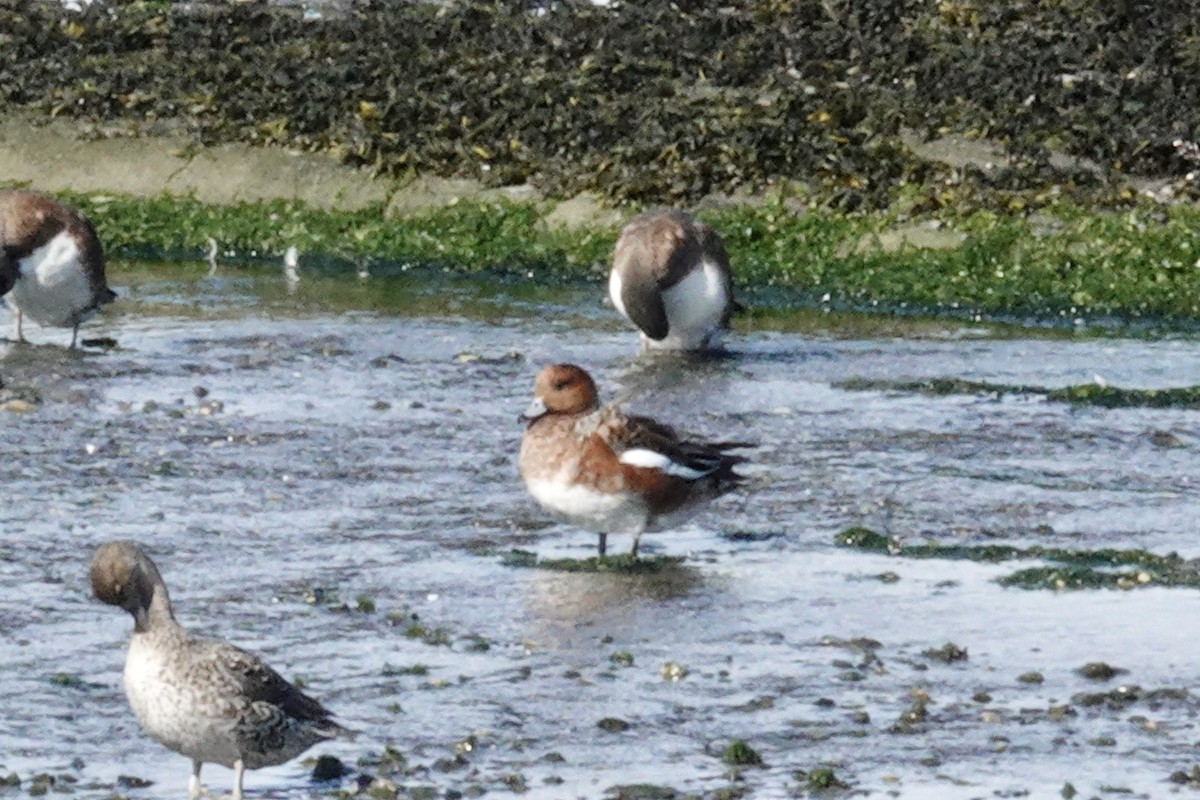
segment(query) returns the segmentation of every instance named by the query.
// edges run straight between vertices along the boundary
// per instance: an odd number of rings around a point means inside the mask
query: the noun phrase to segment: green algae
[[[908,544],[863,527],[853,527],[835,535],[835,542],[842,546],[863,551],[921,559],[967,560],[985,563],[997,563],[1022,560],[1041,560],[1051,564],[1020,569],[997,580],[1000,585],[1015,588],[1067,590],[1107,588],[1128,589],[1155,586],[1200,588],[1200,571],[1195,564],[1174,553],[1159,555],[1140,549],[1119,549],[1075,550],[1040,546],[1018,547],[1007,545],[944,545],[933,543]]]
[[[1046,322],[1068,326],[1083,318],[1100,322],[1119,320],[1183,326],[1200,317],[1200,271],[1192,266],[1200,252],[1200,209],[1181,207],[1123,213],[1087,212],[1066,203],[1039,213],[1058,222],[1051,233],[1034,235],[1041,221],[980,211],[958,216],[951,224],[969,234],[965,244],[950,251],[902,248],[890,253],[858,246],[863,237],[895,225],[895,216],[886,212],[854,216],[816,208],[800,213],[777,197],[760,205],[708,210],[700,216],[724,234],[751,321],[771,319],[772,309],[801,307],[831,310]],[[63,196],[90,214],[111,253],[142,258],[200,258],[212,238],[232,265],[277,260],[290,245],[301,251],[305,269],[332,275],[365,271],[378,276],[400,275],[418,267],[466,275],[483,273],[514,278],[531,287],[569,280],[599,281],[606,270],[617,235],[616,225],[599,224],[571,231],[545,224],[543,208],[534,202],[467,201],[388,219],[381,205],[348,212],[317,209],[297,201],[247,202],[229,206],[209,205],[190,198],[68,194]],[[1113,387],[1074,387],[1062,390],[985,384],[937,382],[909,389],[940,393],[1040,393],[1057,400],[1105,405],[1200,405],[1200,389],[1133,393]],[[850,382],[848,388],[907,388]],[[120,263],[112,271],[120,281]]]
[[[635,662],[634,655],[628,651],[616,651],[609,656],[609,661],[615,665],[628,668],[633,666]]]
[[[86,691],[101,688],[100,684],[87,681],[79,676],[63,672],[58,672],[49,676],[49,681],[53,686],[77,690],[84,690]]]
[[[658,575],[666,573],[675,573],[687,568],[683,566],[686,559],[682,557],[661,555],[635,557],[630,554],[621,554],[613,556],[596,556],[580,559],[567,558],[557,559],[540,559],[532,552],[514,549],[502,557],[503,563],[508,566],[523,567],[533,567],[553,571],[572,573],[606,573],[632,575]]]
[[[945,664],[967,661],[969,657],[967,650],[951,642],[947,642],[946,644],[940,647],[927,649],[921,652],[929,660]]]
[[[834,770],[827,767],[820,767],[808,771],[802,770],[795,770],[792,777],[799,782],[801,789],[814,793],[823,793],[830,790],[843,790],[851,788],[850,785],[838,778]]]
[[[452,643],[449,632],[442,628],[430,628],[415,620],[402,631],[404,636],[411,639],[418,639],[430,646],[448,646]]]
[[[62,196],[89,214],[108,250],[137,257],[201,257],[213,239],[232,263],[279,259],[288,247],[296,246],[308,264],[314,261],[327,271],[347,271],[367,261],[372,274],[397,274],[415,266],[442,267],[467,274],[489,270],[517,275],[540,269],[577,273],[608,258],[616,238],[616,230],[569,231],[543,226],[541,210],[535,203],[465,201],[389,220],[381,203],[352,211],[333,211],[315,208],[299,201],[274,200],[221,205],[207,204],[191,198],[162,195],[148,199],[116,195],[67,195]]]
[[[764,762],[760,754],[744,740],[736,739],[729,743],[722,754],[722,760],[727,764],[734,767],[757,766],[764,766]]]
[[[1200,386],[1153,389],[1131,389],[1093,383],[1057,388],[1012,384],[999,384],[955,378],[938,378],[916,381],[852,378],[835,384],[836,388],[852,391],[884,391],[919,394],[937,397],[942,396],[967,395],[998,398],[1008,395],[1041,396],[1051,401],[1106,408],[1175,408],[1200,409]]]

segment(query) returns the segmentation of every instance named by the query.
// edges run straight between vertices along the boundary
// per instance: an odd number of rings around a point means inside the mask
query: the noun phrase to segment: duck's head
[[[155,564],[136,543],[125,541],[103,543],[94,553],[89,574],[91,586],[95,597],[105,603],[123,608],[134,617],[136,630],[145,631],[150,621],[152,608],[159,607],[169,615],[169,604],[165,585]]]
[[[522,417],[523,421],[532,421],[546,414],[577,414],[593,410],[598,407],[598,395],[595,383],[589,374],[580,367],[572,364],[554,364],[544,368],[535,379],[533,401]]]

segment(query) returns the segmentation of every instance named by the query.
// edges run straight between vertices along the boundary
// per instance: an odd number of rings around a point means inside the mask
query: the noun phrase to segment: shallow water
[[[4,427],[0,472],[0,667],[6,694],[0,722],[0,775],[50,773],[76,796],[109,797],[121,775],[153,780],[149,789],[116,788],[130,797],[183,796],[189,765],[141,735],[119,687],[129,617],[90,598],[84,575],[92,546],[115,537],[143,541],[162,568],[183,624],[263,653],[287,677],[299,677],[360,736],[317,749],[409,788],[538,798],[603,797],[612,786],[648,783],[705,796],[739,786],[756,798],[795,797],[805,772],[825,765],[858,790],[898,797],[1056,796],[1068,781],[1087,797],[1123,789],[1148,797],[1172,790],[1168,775],[1194,766],[1198,703],[1190,693],[1149,695],[1122,707],[1088,707],[1080,694],[1117,688],[1189,689],[1197,671],[1193,644],[1200,599],[1192,589],[1046,593],[998,586],[1014,565],[908,559],[841,549],[834,533],[861,524],[908,541],[1137,548],[1199,556],[1196,411],[1079,408],[1035,398],[938,397],[835,389],[846,378],[907,380],[934,377],[1055,386],[1101,380],[1138,388],[1200,385],[1200,343],[1190,337],[1143,339],[1036,334],[981,324],[883,321],[806,312],[739,329],[728,357],[700,362],[638,358],[634,338],[600,301],[598,285],[539,287],[424,275],[384,280],[304,276],[293,292],[277,274],[228,271],[207,279],[202,266],[115,264],[122,301],[82,334],[115,338],[115,350],[65,351],[70,332],[31,328],[32,347],[0,344],[0,391],[36,401],[29,413],[0,412]],[[683,557],[679,565],[651,575],[568,573],[509,565],[504,556],[515,548],[554,558],[591,556],[596,536],[551,522],[528,498],[515,471],[522,412],[537,368],[551,361],[577,361],[596,374],[605,396],[705,435],[757,441],[749,485],[678,531],[645,537],[648,553]],[[253,797],[328,796],[355,783],[312,785],[300,760],[247,776]],[[766,763],[735,772],[720,757],[731,738],[749,741]],[[1087,680],[1074,670],[1099,660],[1130,671],[1105,684]],[[946,666],[922,653],[952,640],[970,657]],[[389,744],[408,759],[398,774],[370,762]],[[209,765],[205,783],[227,793],[232,773]],[[927,696],[926,719],[898,725],[917,697]],[[687,669],[681,681],[663,680],[668,661]],[[623,733],[597,727],[608,716],[630,723]]]

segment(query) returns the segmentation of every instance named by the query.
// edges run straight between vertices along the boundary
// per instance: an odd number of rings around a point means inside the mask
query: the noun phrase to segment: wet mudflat
[[[183,624],[257,651],[328,704],[359,738],[318,747],[353,770],[343,781],[311,783],[306,760],[249,774],[252,797],[308,797],[361,790],[374,797],[794,797],[833,782],[873,797],[1157,796],[1198,786],[1197,590],[1159,587],[1059,592],[1002,587],[997,580],[1028,564],[904,557],[905,543],[1142,549],[1198,556],[1197,411],[1171,408],[1101,409],[1012,394],[938,396],[902,388],[933,377],[1050,387],[1095,383],[1146,389],[1200,385],[1200,342],[1189,336],[1148,339],[1022,331],[985,325],[874,320],[807,313],[742,327],[728,357],[698,362],[637,358],[635,341],[591,285],[553,289],[444,278],[304,277],[292,293],[276,272],[204,275],[199,265],[114,265],[121,304],[85,332],[117,341],[112,350],[65,351],[69,333],[31,328],[32,347],[0,344],[0,624],[4,711],[0,718],[0,779],[16,774],[9,796],[65,792],[82,797],[183,797],[189,764],[141,735],[119,686],[129,617],[90,598],[84,575],[92,546],[115,537],[143,541],[162,569]],[[529,561],[593,556],[595,536],[551,521],[528,498],[515,471],[522,410],[539,367],[567,359],[593,371],[605,396],[702,434],[759,441],[747,491],[723,498],[686,528],[642,540],[659,569],[633,574],[536,568]],[[893,537],[897,555],[839,547],[835,535],[855,525]],[[231,772],[207,766],[209,790],[228,792]],[[763,764],[729,764],[744,739]],[[1111,676],[1079,668],[1099,661],[1123,671]]]

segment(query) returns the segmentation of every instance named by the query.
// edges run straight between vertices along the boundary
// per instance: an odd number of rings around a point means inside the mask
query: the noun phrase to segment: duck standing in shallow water
[[[135,626],[124,669],[124,686],[130,704],[144,731],[167,748],[193,759],[193,771],[188,787],[191,799],[201,795],[200,770],[205,761],[235,769],[233,800],[241,800],[244,770],[281,764],[342,731],[322,705],[293,686],[258,657],[219,640],[190,636],[175,620],[166,587],[156,566],[137,544],[130,542],[109,542],[97,548],[92,560],[89,579],[95,596],[103,602],[123,608],[133,616]]]
[[[648,418],[624,415],[616,405],[600,408],[595,382],[585,370],[573,364],[546,366],[535,379],[534,400],[522,419],[529,421],[520,447],[519,470],[529,491],[542,506],[564,520],[599,533],[599,555],[605,556],[608,533],[632,533],[632,555],[636,557],[641,534],[676,526],[698,511],[703,503],[736,487],[743,478],[734,468],[747,459],[726,451],[749,445],[736,442],[709,443],[687,439],[673,429]]]
[[[623,229],[616,245],[609,281],[609,295],[615,307],[640,330],[643,350],[650,348],[697,350],[718,346],[735,307],[731,271],[723,241],[717,233],[687,213],[675,208],[647,212],[634,217]]]
[[[99,239],[91,222],[75,209],[33,191],[0,191],[0,295],[5,295],[16,315],[15,338],[23,343],[22,323],[25,314],[43,326],[72,328],[71,348],[75,347],[79,325],[104,305],[113,301],[117,295],[106,284],[104,255]]]

